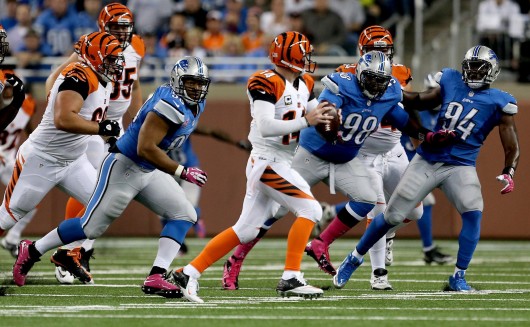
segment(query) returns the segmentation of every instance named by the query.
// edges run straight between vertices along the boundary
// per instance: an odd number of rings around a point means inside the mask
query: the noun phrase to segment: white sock
[[[85,240],[80,240],[69,243],[61,247],[64,249],[72,250],[72,249],[76,248],[81,247],[84,241]]]
[[[282,279],[285,280],[290,280],[288,279],[299,277],[299,275],[302,273],[299,271],[285,270],[282,275]]]
[[[385,268],[385,261],[386,241],[386,237],[384,236],[376,242],[369,251],[370,259],[372,267],[372,272],[376,269],[381,268]]]
[[[95,239],[93,240],[87,239],[82,243],[82,247],[86,250],[84,251],[88,251],[91,250],[94,246],[93,247],[95,240]]]
[[[455,268],[453,276],[456,276],[457,272],[462,271],[464,272],[464,275],[466,270],[461,269],[455,266]]]
[[[180,244],[169,238],[163,237],[159,239],[159,243],[157,255],[154,261],[153,265],[167,270],[174,259],[178,253],[180,248]]]
[[[361,258],[362,260],[364,256],[359,254],[356,249],[352,252],[352,255],[358,259],[360,262]]]
[[[50,232],[46,235],[37,241],[35,242],[35,246],[38,252],[42,254],[43,254],[50,250],[58,247],[62,245],[63,245],[63,243],[60,238],[58,232],[57,228],[56,228]]]
[[[185,266],[183,270],[184,274],[185,274],[193,278],[198,279],[200,278],[201,274],[196,268],[189,264]]]

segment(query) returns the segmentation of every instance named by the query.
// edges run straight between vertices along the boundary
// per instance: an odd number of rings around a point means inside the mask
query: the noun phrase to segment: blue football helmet
[[[390,81],[392,77],[392,64],[388,56],[386,56],[383,52],[377,51],[370,51],[366,53],[359,59],[356,70],[356,76],[363,93],[367,97],[372,100],[378,100],[385,93]]]
[[[462,65],[463,81],[471,88],[476,89],[481,88],[494,82],[500,72],[500,68],[498,58],[494,51],[487,47],[483,46],[475,46],[466,52]]]
[[[186,56],[175,63],[171,71],[170,84],[174,92],[183,98],[188,104],[194,105],[204,101],[208,92],[209,85],[211,80],[210,80],[207,67],[200,58],[192,56]]]

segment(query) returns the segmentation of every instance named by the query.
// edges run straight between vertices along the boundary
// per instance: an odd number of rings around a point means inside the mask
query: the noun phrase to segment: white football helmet
[[[377,100],[385,93],[390,81],[392,77],[392,65],[390,59],[383,52],[377,51],[370,51],[366,53],[359,59],[356,70],[356,76],[363,93],[368,99]]]
[[[500,68],[497,56],[494,51],[487,47],[478,45],[468,50],[465,55],[462,65],[463,80],[470,88],[477,89],[493,83],[497,77],[500,71]]]
[[[210,80],[207,67],[200,58],[192,56],[187,56],[176,62],[171,71],[170,84],[174,92],[183,98],[187,103],[192,105],[200,103],[204,101],[208,92],[209,85],[211,80]]]

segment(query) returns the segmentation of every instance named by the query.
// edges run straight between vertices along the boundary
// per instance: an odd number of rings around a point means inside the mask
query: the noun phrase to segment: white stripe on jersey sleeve
[[[338,95],[339,93],[339,86],[327,76],[324,76],[321,80],[324,86],[330,90],[333,93]]]
[[[504,113],[513,115],[517,113],[518,111],[518,106],[512,103],[508,103],[502,110]]]
[[[169,103],[161,99],[155,104],[154,109],[156,110],[166,118],[172,122],[176,124],[181,124],[184,122],[185,118],[184,114],[181,113],[177,108],[173,106]]]

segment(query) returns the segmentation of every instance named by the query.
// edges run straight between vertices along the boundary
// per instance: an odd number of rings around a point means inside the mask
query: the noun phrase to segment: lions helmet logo
[[[185,72],[187,71],[189,67],[189,64],[188,60],[181,60],[179,63],[179,68],[180,68]]]

